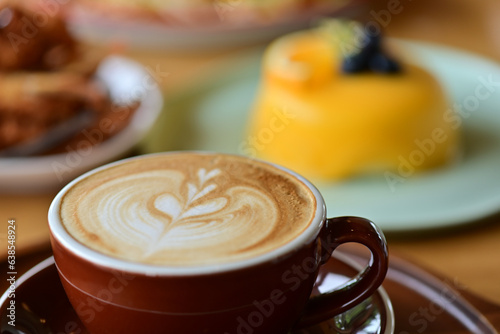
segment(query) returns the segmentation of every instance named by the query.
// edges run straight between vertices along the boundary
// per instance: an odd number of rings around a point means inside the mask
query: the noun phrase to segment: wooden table
[[[442,0],[438,1],[422,0],[383,1],[373,0],[363,15],[366,21],[374,20],[384,25],[388,36],[400,37],[435,42],[471,51],[500,62],[500,2],[493,0],[474,1],[470,0]],[[500,304],[500,214],[480,222],[473,222],[466,227],[417,235],[388,235],[391,252],[411,259],[460,283],[468,291]],[[28,255],[22,258],[25,268],[48,251],[48,232],[46,220],[47,210],[54,193],[41,195],[0,195],[0,236],[3,240],[0,244],[0,249],[6,249],[7,220],[16,219],[17,233],[18,256]],[[169,78],[162,83],[162,88],[167,92],[184,87],[195,81],[201,76],[230,58],[246,50],[238,48],[234,49],[192,54],[166,53],[132,50],[127,51],[128,55],[151,67],[170,72]]]
[[[418,262],[462,283],[471,291],[500,304],[500,214],[468,227],[420,236],[389,237],[390,247],[393,252],[406,255]],[[417,0],[417,1],[400,1],[400,13],[392,16],[384,22],[388,22],[386,29],[389,36],[413,39],[438,43],[474,52],[496,61],[500,61],[500,2],[493,0],[478,1],[460,0],[445,0],[437,1]],[[374,12],[387,11],[389,1],[377,1],[373,2],[371,14],[366,15],[367,20],[375,19]]]

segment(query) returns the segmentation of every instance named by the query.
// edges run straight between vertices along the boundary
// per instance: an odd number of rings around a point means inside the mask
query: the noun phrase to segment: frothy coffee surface
[[[255,162],[236,156],[187,153],[177,153],[164,155],[154,155],[128,161],[95,173],[75,184],[62,198],[60,213],[63,224],[69,233],[80,242],[95,250],[111,256],[140,263],[183,266],[229,262],[258,256],[284,245],[299,235],[311,224],[316,208],[316,200],[310,189],[298,179],[264,163]]]

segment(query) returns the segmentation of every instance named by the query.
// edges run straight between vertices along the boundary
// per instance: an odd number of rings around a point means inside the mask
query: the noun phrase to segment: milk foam
[[[279,197],[286,187],[297,188],[298,179],[288,185],[289,180],[283,179],[283,184],[267,184],[260,181],[249,182],[248,176],[235,174],[223,166],[212,166],[207,161],[207,166],[194,168],[188,173],[180,167],[166,165],[162,168],[147,168],[127,174],[125,165],[92,177],[78,184],[65,195],[61,212],[61,218],[66,228],[77,240],[98,251],[121,258],[143,263],[175,265],[188,265],[225,262],[253,256],[267,252],[285,243],[299,234],[308,226],[312,218],[313,207],[312,195],[308,196],[304,186],[298,188],[304,193],[297,193],[297,198],[281,201]],[[288,222],[296,224],[292,228],[283,222],[298,214],[300,221]],[[312,208],[304,211],[303,204]],[[270,185],[275,189],[266,189]]]

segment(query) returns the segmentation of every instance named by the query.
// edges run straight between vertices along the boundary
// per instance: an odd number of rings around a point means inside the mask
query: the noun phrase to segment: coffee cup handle
[[[322,232],[321,242],[326,242],[328,247],[323,255],[322,264],[326,263],[335,249],[342,244],[350,242],[359,243],[367,247],[371,253],[371,258],[367,266],[363,271],[340,288],[332,291],[327,292],[311,298],[306,306],[303,315],[294,328],[302,328],[320,323],[348,310],[370,297],[382,283],[388,270],[388,253],[387,244],[384,236],[381,230],[371,221],[360,217],[339,217],[335,218],[327,219],[326,223]]]

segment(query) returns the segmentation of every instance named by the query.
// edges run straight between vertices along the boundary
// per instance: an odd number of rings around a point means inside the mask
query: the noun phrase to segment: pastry
[[[334,34],[341,34],[343,30],[323,27],[289,34],[271,43],[263,58],[261,81],[249,124],[248,135],[240,148],[244,153],[284,165],[314,180],[321,181],[335,181],[363,174],[392,173],[398,177],[406,177],[417,172],[446,165],[457,158],[459,144],[459,129],[447,120],[444,113],[449,112],[448,99],[439,82],[427,70],[403,61],[396,62],[386,51],[380,35],[366,36],[356,39],[364,42],[357,45]]]
[[[75,40],[68,30],[61,15],[45,11],[35,2],[0,0],[0,87],[0,155],[12,155],[16,152],[32,152],[28,150],[18,150],[12,148],[20,148],[38,141],[57,127],[64,127],[66,123],[87,112],[93,120],[87,126],[89,131],[103,119],[111,119],[115,122],[112,131],[107,132],[103,140],[120,131],[128,122],[137,106],[133,105],[128,108],[114,106],[106,91],[93,76],[104,55],[97,52],[92,52]],[[82,135],[79,131],[64,137],[64,142],[50,141],[51,146],[39,145],[36,154],[47,154],[75,150]]]

